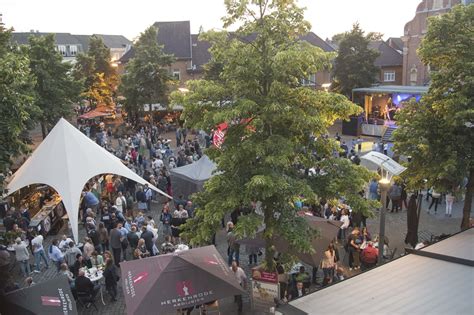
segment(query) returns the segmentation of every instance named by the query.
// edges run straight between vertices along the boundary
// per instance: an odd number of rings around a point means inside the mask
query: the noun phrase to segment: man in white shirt
[[[161,159],[157,158],[154,158],[152,162],[152,168],[155,172],[155,173],[161,169],[164,165],[164,163]]]
[[[234,274],[234,275],[239,283],[242,287],[244,290],[246,287],[247,281],[247,277],[244,271],[241,267],[239,267],[237,262],[233,260],[231,267],[231,269]],[[242,295],[236,295],[234,298],[238,305],[238,313],[242,312],[242,305],[243,307],[242,299]]]
[[[69,246],[69,243],[73,240],[64,235],[63,234],[62,239],[59,243],[59,249],[64,252],[65,251],[66,251]]]
[[[46,269],[50,268],[49,267],[48,261],[45,254],[43,246],[43,237],[41,234],[37,234],[34,230],[33,235],[34,237],[31,242],[33,250],[33,252],[35,260],[35,265],[36,269],[33,271],[40,274],[41,268],[41,260],[42,258],[46,266]]]
[[[121,191],[120,192],[119,190],[118,195],[115,201],[115,206],[116,206],[118,211],[122,213],[123,213],[123,210],[126,209],[127,203],[126,199],[123,195]]]

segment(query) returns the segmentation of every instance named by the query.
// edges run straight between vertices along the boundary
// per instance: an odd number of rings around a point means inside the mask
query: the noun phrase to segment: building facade
[[[56,47],[57,51],[63,56],[63,61],[68,62],[75,63],[77,54],[80,53],[88,53],[90,37],[93,36],[99,37],[103,40],[106,47],[110,49],[111,53],[111,61],[117,61],[130,49],[132,42],[128,40],[128,39],[121,35],[104,35],[100,34],[88,35],[75,35],[68,33],[52,33],[55,35]],[[15,42],[20,45],[28,45],[29,43],[28,39],[32,36],[45,36],[51,34],[51,33],[44,33],[36,31],[32,31],[28,32],[13,32],[12,37]]]
[[[157,42],[162,45],[165,53],[175,56],[175,62],[169,67],[169,71],[177,80],[180,87],[184,87],[188,80],[199,79],[204,75],[204,65],[208,63],[211,57],[209,51],[210,43],[206,41],[201,41],[198,34],[191,34],[190,21],[174,21],[170,22],[157,22],[153,25],[158,29]],[[317,89],[323,89],[323,85],[331,82],[330,74],[329,70],[316,73],[302,80],[302,85]],[[314,33],[310,32],[300,39],[320,48],[326,52],[333,52],[334,49]],[[134,51],[132,47],[119,61],[119,73],[123,73],[126,65],[130,59],[134,57]]]
[[[417,6],[415,17],[405,25],[403,39],[403,72],[402,85],[427,85],[429,82],[429,67],[425,66],[420,59],[417,53],[417,51],[424,35],[427,31],[428,25],[428,17],[435,16],[448,12],[453,6],[465,2],[463,3],[473,2],[470,0],[424,0]]]
[[[402,83],[403,61],[403,57],[401,53],[395,49],[390,46],[387,42],[379,40],[381,41],[371,41],[368,47],[379,52],[379,55],[374,62],[374,65],[380,69],[379,73],[377,77],[377,81],[382,85],[401,85]]]

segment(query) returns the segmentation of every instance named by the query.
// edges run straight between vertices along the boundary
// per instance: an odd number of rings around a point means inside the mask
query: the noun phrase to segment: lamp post
[[[378,259],[378,263],[380,266],[383,262],[384,241],[385,235],[385,223],[386,205],[387,193],[390,187],[390,180],[386,178],[382,178],[382,179],[378,181],[381,192],[381,202],[382,204],[380,214],[380,227],[378,245],[378,252],[379,250]]]

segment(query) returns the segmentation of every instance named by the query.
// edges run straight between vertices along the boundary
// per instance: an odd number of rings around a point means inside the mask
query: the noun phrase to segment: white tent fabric
[[[193,180],[198,181],[205,181],[210,178],[217,167],[213,161],[211,161],[207,155],[203,155],[199,160],[194,163],[177,168],[172,169],[170,173],[181,175]]]
[[[406,170],[406,167],[403,166],[398,163],[389,157],[381,153],[374,151],[372,151],[368,153],[361,157],[362,160],[365,160],[373,163],[379,167],[380,167],[392,175],[398,176]]]
[[[116,157],[98,145],[65,120],[62,117],[56,125],[28,159],[13,176],[7,188],[10,194],[23,187],[33,184],[47,184],[56,190],[61,197],[68,214],[75,240],[78,241],[78,217],[81,194],[85,184],[93,177],[102,174],[114,174],[131,179],[143,185],[148,184],[150,188],[171,199],[172,197],[150,184],[127,167]]]

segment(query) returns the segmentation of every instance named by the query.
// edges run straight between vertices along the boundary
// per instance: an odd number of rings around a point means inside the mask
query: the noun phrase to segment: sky
[[[222,29],[221,17],[225,15],[224,0],[81,0],[77,1],[51,0],[0,0],[0,14],[3,14],[3,23],[8,27],[12,27],[17,31],[39,30],[41,32],[63,32],[75,34],[116,34],[123,35],[133,41],[148,27],[157,21],[180,21],[187,20],[191,21],[191,32],[197,33],[201,25],[205,31],[213,28]],[[402,36],[405,24],[414,17],[416,8],[422,0],[299,0],[298,5],[306,7],[305,18],[312,24],[312,31],[324,39],[336,34],[350,30],[354,22],[359,22],[363,30],[370,32],[380,32],[384,34],[384,38]]]

